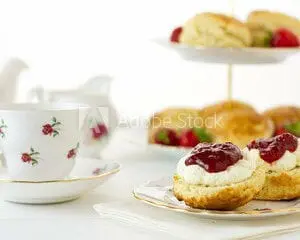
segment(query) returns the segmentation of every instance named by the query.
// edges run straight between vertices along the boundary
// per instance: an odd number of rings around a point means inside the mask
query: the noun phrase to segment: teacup
[[[6,162],[10,178],[15,180],[36,181],[44,181],[61,179],[67,176],[71,171],[74,165],[79,146],[79,106],[75,104],[6,104],[0,106],[0,140],[1,146]]]

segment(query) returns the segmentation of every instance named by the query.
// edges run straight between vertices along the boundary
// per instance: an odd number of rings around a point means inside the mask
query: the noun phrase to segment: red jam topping
[[[298,146],[298,141],[296,137],[289,133],[283,133],[283,134],[276,136],[272,138],[266,139],[253,140],[250,144],[247,145],[248,149],[258,149],[260,154],[260,157],[265,161],[269,163],[271,163],[278,160],[284,155],[285,151],[294,152],[295,152]]]
[[[239,148],[233,144],[229,142],[223,144],[201,143],[197,145],[191,153],[191,155],[185,162],[185,166],[194,165],[198,165],[208,172],[212,173],[224,171],[230,166],[235,164],[238,161],[243,158],[243,156]]]

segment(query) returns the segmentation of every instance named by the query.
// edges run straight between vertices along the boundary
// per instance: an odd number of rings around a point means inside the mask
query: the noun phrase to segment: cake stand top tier
[[[260,48],[254,47],[234,48],[200,47],[192,47],[181,43],[179,44],[170,42],[168,38],[159,38],[154,40],[154,42],[163,47],[172,50],[178,54],[182,58],[186,60],[210,63],[233,64],[271,64],[284,62],[287,59],[293,55],[300,53],[300,48]]]

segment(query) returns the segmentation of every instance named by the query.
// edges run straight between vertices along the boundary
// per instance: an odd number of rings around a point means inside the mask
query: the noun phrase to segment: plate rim
[[[274,209],[252,210],[232,210],[228,211],[214,210],[199,209],[191,208],[185,208],[187,209],[180,208],[168,203],[164,202],[161,200],[156,200],[141,196],[141,194],[137,193],[136,190],[139,187],[144,187],[147,182],[134,188],[132,192],[134,198],[147,204],[153,206],[165,209],[172,210],[176,212],[186,213],[195,215],[216,216],[227,216],[238,217],[242,216],[246,217],[249,216],[273,216],[281,214],[287,214],[296,213],[300,212],[300,207],[293,207],[278,209]]]

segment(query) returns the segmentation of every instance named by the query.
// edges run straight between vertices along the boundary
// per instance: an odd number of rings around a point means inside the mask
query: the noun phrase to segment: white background
[[[20,86],[18,100],[22,101],[29,88],[39,84],[49,89],[68,88],[74,88],[89,78],[98,74],[107,73],[115,77],[111,92],[113,100],[120,113],[126,116],[135,117],[139,115],[147,115],[156,110],[171,105],[183,105],[200,106],[224,98],[226,94],[226,66],[186,62],[173,53],[158,46],[151,42],[153,38],[165,36],[167,37],[173,28],[181,24],[197,12],[206,11],[214,11],[231,13],[230,0],[140,0],[53,0],[49,1],[41,0],[0,0],[0,63],[4,63],[9,57],[19,57],[29,64],[30,69],[20,77]],[[281,103],[300,103],[299,94],[300,69],[299,64],[300,57],[294,57],[283,65],[261,66],[240,66],[234,68],[234,97],[253,103],[261,110],[273,105]],[[249,11],[256,9],[279,10],[300,17],[300,2],[296,0],[234,0],[234,10],[238,18],[245,19]]]

